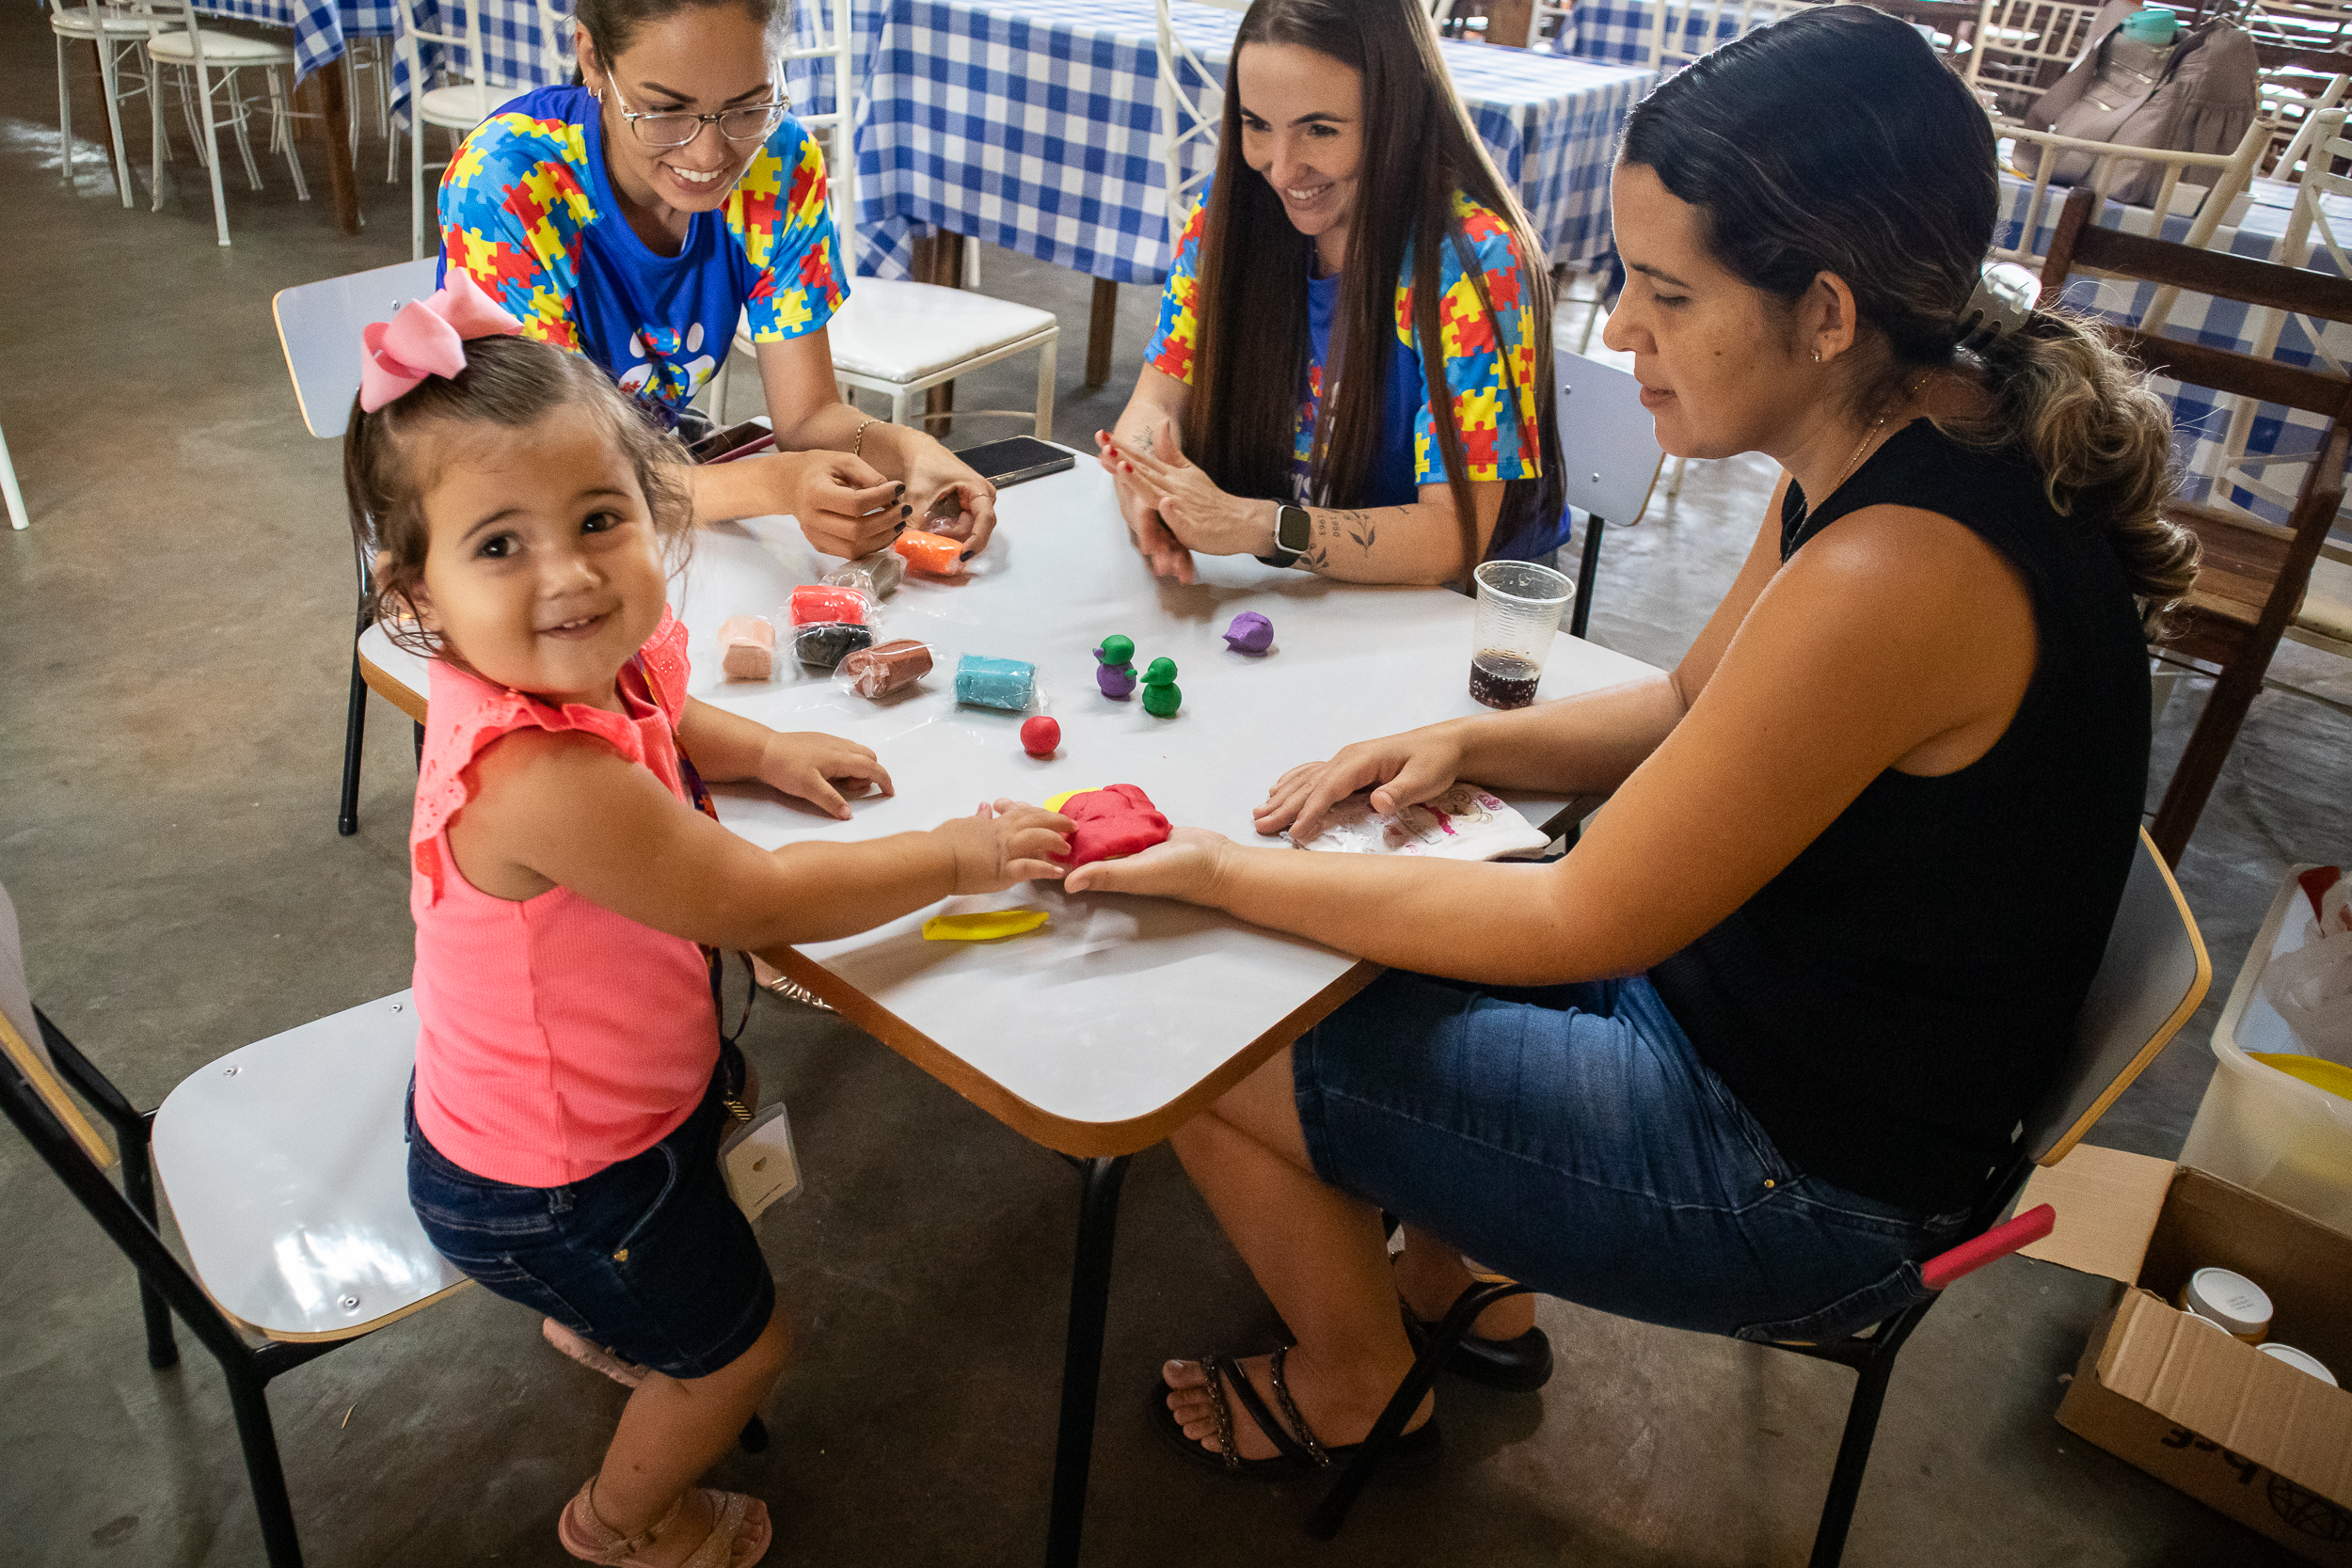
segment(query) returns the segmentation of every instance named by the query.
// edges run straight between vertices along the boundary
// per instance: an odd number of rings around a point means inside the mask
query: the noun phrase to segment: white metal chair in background
[[[217,133],[225,127],[233,134],[251,189],[263,188],[249,138],[247,103],[238,73],[251,69],[262,71],[271,113],[271,150],[283,150],[298,199],[310,200],[292,127],[290,100],[278,71],[293,71],[296,59],[293,44],[199,26],[188,0],[133,0],[130,9],[147,22],[146,50],[151,76],[150,102],[154,169],[160,170],[168,154],[160,91],[161,69],[169,65],[180,73],[182,102],[199,159],[208,171],[219,245],[230,245]],[[163,208],[161,180],[152,179],[154,210]]]
[[[1222,95],[1217,77],[1174,32],[1168,0],[1155,0],[1157,51],[1156,105],[1159,120],[1157,139],[1165,178],[1170,247],[1214,172],[1222,114]]]
[[[120,105],[125,97],[146,94],[153,111],[152,69],[143,66],[130,71],[141,85],[126,93],[121,85],[125,55],[135,58],[151,29],[145,18],[88,0],[78,6],[67,0],[50,0],[50,23],[57,64],[60,143],[60,182],[72,184],[72,98],[66,47],[69,41],[87,41],[95,47],[110,132],[115,173],[123,207],[134,206],[133,184],[121,123]]]
[[[2099,8],[2096,5],[2073,5],[2055,0],[1982,0],[1964,78],[1970,87],[2004,120],[2014,119],[2059,73],[2077,59],[2092,41],[2090,28]]]
[[[2048,201],[2053,174],[2062,158],[2074,153],[2092,159],[2089,178],[2076,183],[2106,198],[2121,185],[2143,182],[2153,168],[2158,170],[2153,196],[2126,225],[2154,235],[2158,214],[2194,214],[2191,225],[2181,243],[2206,248],[2237,198],[2247,191],[2272,133],[2269,124],[2257,119],[2232,152],[2211,153],[2143,149],[2120,150],[2111,145],[1995,121],[1995,138],[2011,145],[2003,157],[2013,163],[2017,146],[2029,145],[2038,150],[2026,213],[2014,245],[1994,245],[1991,259],[2031,264],[2041,260],[2040,232],[2057,220]]]
[[[1041,439],[1052,436],[1058,324],[1053,313],[960,289],[906,280],[856,276],[855,128],[858,97],[850,0],[825,0],[828,30],[814,46],[786,52],[786,58],[829,60],[834,73],[834,110],[802,118],[802,125],[827,137],[828,189],[845,271],[851,275],[850,295],[827,325],[835,379],[850,389],[880,392],[890,399],[890,422],[908,424],[914,396],[1000,360],[1035,350],[1040,355],[1034,424]],[[739,357],[755,368],[757,351],[744,318],[713,388],[712,412],[723,424],[733,366]]]
[[[400,49],[405,60],[410,89],[408,128],[412,197],[412,259],[426,256],[425,127],[437,126],[451,134],[453,145],[485,120],[515,91],[490,86],[483,78],[485,58],[481,40],[481,0],[444,0],[444,8],[453,4],[462,9],[463,24],[459,31],[434,31],[416,27],[412,9],[405,6],[398,7]],[[422,57],[422,45],[438,45],[443,53],[442,74],[460,78],[430,87]]]
[[[273,300],[273,311],[289,372],[306,427],[318,438],[339,438],[344,434],[351,405],[359,385],[361,334],[369,322],[388,321],[402,305],[434,292],[437,260],[427,258],[280,291]],[[367,695],[355,645],[352,654],[338,832],[345,836],[355,832]],[[354,544],[358,607],[354,637],[366,629],[371,562]]]

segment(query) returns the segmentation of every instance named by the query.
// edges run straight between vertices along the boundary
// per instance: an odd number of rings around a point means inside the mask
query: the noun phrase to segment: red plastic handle
[[[1923,1282],[1929,1290],[1940,1291],[1968,1274],[2050,1234],[2055,1225],[2055,1209],[2045,1203],[2025,1212],[1970,1240],[1933,1258],[1921,1266]]]

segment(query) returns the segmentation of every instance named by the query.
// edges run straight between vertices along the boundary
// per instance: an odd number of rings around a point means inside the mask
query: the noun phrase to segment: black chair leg
[[[1915,1308],[1885,1325],[1883,1345],[1857,1368],[1858,1378],[1809,1561],[1809,1568],[1836,1568],[1840,1563],[1897,1353],[1922,1308]]]
[[[144,1142],[125,1135],[119,1140],[126,1198],[151,1228],[161,1232],[148,1147]],[[143,1272],[137,1277],[146,1335],[148,1359],[151,1370],[165,1370],[177,1364],[178,1354],[168,1306]]]
[[[425,726],[421,723],[413,723],[413,746],[416,758],[420,766],[426,735]]]
[[[302,1568],[303,1560],[267,1402],[265,1381],[249,1363],[241,1366],[224,1358],[223,1365],[269,1568]]]
[[[358,831],[357,809],[363,746],[367,689],[361,673],[358,656],[355,648],[351,669],[338,832],[342,836],[350,836]]]
[[[1601,517],[1588,514],[1581,547],[1579,568],[1568,629],[1573,637],[1585,638],[1589,622],[1604,523]]]
[[[1515,1294],[1532,1293],[1532,1288],[1510,1280],[1476,1285],[1461,1296],[1432,1333],[1422,1353],[1349,1464],[1343,1468],[1311,1516],[1307,1528],[1311,1538],[1330,1541],[1343,1525],[1345,1517],[1431,1386],[1442,1366],[1486,1307]]]
[[[1099,1386],[1116,1221],[1120,1190],[1131,1155],[1076,1160],[1083,1182],[1070,1293],[1056,1460],[1051,1490],[1045,1562],[1048,1568],[1076,1568],[1079,1557]]]

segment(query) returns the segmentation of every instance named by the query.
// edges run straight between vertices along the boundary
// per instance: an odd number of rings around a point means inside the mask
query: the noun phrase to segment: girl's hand
[[[836,783],[878,788],[882,796],[896,794],[891,779],[871,750],[851,741],[818,732],[772,733],[764,744],[756,777],[786,793],[806,800],[837,819],[849,820],[851,813]]]
[[[1221,490],[1206,473],[1184,458],[1170,429],[1155,453],[1140,443],[1117,435],[1107,437],[1108,454],[1116,456],[1125,476],[1135,481],[1172,537],[1185,548],[1214,555],[1269,555],[1275,547],[1275,503],[1233,497]]]
[[[1000,799],[992,803],[983,802],[971,817],[951,819],[931,832],[949,845],[955,857],[955,895],[993,893],[1024,880],[1062,878],[1064,869],[1056,858],[1069,855],[1068,834],[1076,825],[1066,816],[1009,799]]]
[[[794,516],[810,545],[825,554],[853,559],[889,546],[912,514],[905,484],[888,480],[862,459],[847,453],[818,450],[742,460],[771,469],[775,510]]]
[[[1441,724],[1346,747],[1328,761],[1299,766],[1282,774],[1253,816],[1258,833],[1270,836],[1289,828],[1293,842],[1305,843],[1320,832],[1324,816],[1334,803],[1369,785],[1375,785],[1370,800],[1375,812],[1391,814],[1438,795],[1456,780],[1463,750],[1451,726]]]
[[[1216,888],[1227,856],[1236,848],[1226,836],[1201,829],[1178,826],[1168,840],[1130,857],[1089,863],[1070,874],[1064,887],[1070,893],[1094,892],[1125,893],[1170,898],[1192,904],[1215,905]]]
[[[1099,465],[1112,476],[1120,508],[1136,549],[1146,559],[1155,576],[1185,583],[1197,582],[1197,572],[1190,553],[1167,527],[1151,494],[1134,478],[1107,432],[1096,431]],[[1172,426],[1164,420],[1144,428],[1137,439],[1149,450],[1154,450],[1164,433],[1172,448],[1174,437]]]
[[[914,527],[965,542],[964,560],[968,561],[984,549],[996,525],[994,486],[937,443],[929,441],[907,471],[908,499],[912,506]]]

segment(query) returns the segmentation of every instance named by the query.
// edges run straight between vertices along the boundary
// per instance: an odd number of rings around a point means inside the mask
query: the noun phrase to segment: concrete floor
[[[405,724],[374,705],[358,837],[333,833],[351,587],[336,450],[301,428],[267,312],[275,290],[406,257],[406,191],[366,182],[367,233],[346,240],[268,167],[269,190],[230,194],[234,249],[219,250],[183,136],[178,185],[162,214],[119,207],[100,143],[80,139],[60,184],[52,53],[37,10],[0,7],[0,199],[13,284],[0,294],[0,409],[35,519],[0,547],[0,874],[21,911],[35,996],[140,1104],[232,1047],[405,986],[411,955],[402,849],[413,776]],[[768,1498],[779,1527],[773,1563],[1029,1562],[1041,1548],[1076,1183],[1070,1171],[834,1017],[763,1001],[747,1041],[770,1086],[792,1103],[810,1188],[762,1228],[803,1349],[766,1412],[775,1446],[723,1462],[713,1479]],[[1336,1544],[1303,1537],[1308,1488],[1231,1485],[1176,1461],[1146,1429],[1138,1406],[1163,1355],[1269,1343],[1271,1314],[1164,1148],[1136,1160],[1122,1212],[1088,1535],[1089,1562],[1743,1564],[1803,1560],[1845,1406],[1847,1373],[1771,1352],[1540,1304],[1562,1366],[1539,1399],[1441,1386],[1450,1457],[1432,1481],[1372,1494]],[[245,1565],[260,1549],[220,1379],[200,1353],[161,1375],[144,1366],[128,1267],[12,1136],[0,1145],[0,1561]],[[272,1399],[309,1559],[318,1565],[561,1562],[553,1515],[596,1459],[621,1392],[547,1351],[524,1312],[473,1291],[282,1379]],[[2106,1287],[2051,1266],[2013,1259],[1958,1286],[1903,1354],[1854,1529],[1854,1564],[2248,1564],[2288,1560],[2263,1542],[2057,1428],[2050,1416]],[[2318,704],[2277,693],[2260,701],[2182,872],[2225,987],[2287,861],[2352,859],[2344,799],[2352,721]],[[1754,458],[1695,467],[1680,500],[1608,541],[1595,626],[1601,641],[1658,662],[1676,657],[1737,566],[1772,470]],[[1082,391],[1085,280],[991,250],[984,286],[1057,310],[1066,327],[1058,436],[1080,446],[1133,383],[1153,300],[1123,290],[1111,388]],[[2207,1075],[2211,1006],[2100,1128],[2101,1141],[2166,1155],[2177,1150]],[[965,407],[1022,406],[1028,370],[1016,364],[964,384]],[[2160,780],[2195,708],[2189,696],[2165,730]],[[76,68],[87,138],[95,91]]]

